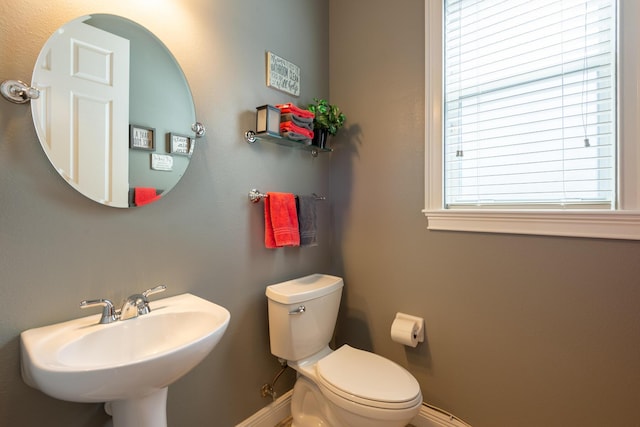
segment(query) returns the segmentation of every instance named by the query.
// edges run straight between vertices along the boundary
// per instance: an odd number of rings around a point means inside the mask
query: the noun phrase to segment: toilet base
[[[419,406],[414,410],[403,411],[404,416],[399,416],[397,420],[386,411],[385,419],[378,419],[348,411],[325,398],[318,386],[305,376],[299,375],[293,390],[291,404],[292,423],[290,427],[351,427],[365,426],[370,427],[405,427],[419,411]],[[371,408],[373,417],[379,409]]]
[[[299,375],[293,390],[291,402],[291,410],[292,420],[291,427],[311,427],[324,426],[331,427],[340,425],[329,412],[329,407],[322,397],[319,388],[312,382],[304,376]]]

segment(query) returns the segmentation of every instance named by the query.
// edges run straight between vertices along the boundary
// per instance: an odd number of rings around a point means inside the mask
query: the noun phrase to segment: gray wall
[[[419,380],[426,401],[453,412],[476,427],[638,425],[636,405],[640,394],[640,246],[637,242],[437,232],[428,232],[422,215],[424,159],[423,1],[405,0],[402,5],[380,0],[302,1],[290,0],[188,0],[145,3],[121,0],[67,1],[8,0],[0,3],[0,78],[29,79],[40,47],[56,28],[77,15],[95,12],[116,13],[138,21],[163,39],[182,65],[194,93],[199,120],[209,127],[183,179],[169,195],[153,205],[127,210],[103,207],[70,190],[48,163],[33,130],[29,108],[0,101],[0,417],[3,425],[101,426],[106,419],[100,405],[68,403],[52,399],[24,385],[19,375],[19,331],[83,315],[77,304],[86,296],[118,299],[132,292],[165,282],[171,295],[189,291],[227,307],[232,313],[231,327],[211,355],[195,370],[169,389],[169,425],[232,426],[269,402],[259,397],[259,387],[272,378],[278,367],[268,348],[264,285],[320,270],[344,274],[346,287],[337,340],[373,350],[408,367]],[[348,128],[337,138],[336,152],[313,159],[306,153],[268,145],[247,145],[240,135],[253,125],[253,107],[292,99],[264,86],[264,52],[267,48],[302,67],[302,101],[327,94],[348,113]],[[247,203],[246,192],[254,186],[266,191],[318,192],[329,196],[320,213],[320,247],[268,251],[262,247],[262,209]],[[389,328],[396,310],[425,317],[428,342],[412,350],[389,341]],[[293,382],[289,373],[277,390],[284,392]]]
[[[248,145],[241,135],[254,126],[256,105],[294,101],[303,105],[315,96],[328,97],[328,2],[287,0],[182,0],[178,1],[78,0],[7,0],[0,2],[0,77],[30,81],[33,66],[41,46],[55,29],[78,15],[98,12],[119,14],[140,23],[161,38],[181,63],[194,95],[198,119],[208,127],[207,135],[199,141],[190,166],[182,180],[165,198],[151,205],[127,210],[104,207],[73,191],[51,167],[35,136],[29,105],[14,105],[0,98],[0,424],[8,426],[102,426],[107,419],[100,405],[69,403],[53,399],[23,384],[19,371],[19,335],[20,331],[89,314],[79,309],[80,299],[102,297],[118,301],[126,295],[163,283],[169,287],[166,296],[189,292],[223,305],[231,311],[231,324],[221,342],[199,367],[170,387],[168,409],[170,426],[233,426],[271,401],[260,396],[260,386],[272,379],[280,365],[269,353],[265,285],[282,280],[329,269],[332,234],[330,230],[329,154],[313,158],[309,153],[269,144]],[[320,205],[319,244],[316,248],[264,249],[262,205],[250,205],[246,195],[253,186],[265,191],[327,194],[328,202]],[[298,99],[265,86],[265,50],[270,50],[302,67],[302,92]],[[289,373],[277,387],[280,394],[291,387],[293,377]]]
[[[331,192],[335,208],[335,246],[336,272],[345,276],[345,296],[338,340],[374,350],[404,365],[419,379],[425,401],[450,411],[476,427],[516,426],[520,427],[640,425],[637,409],[640,395],[640,242],[441,232],[428,232],[422,211],[424,194],[424,0],[384,1],[330,0],[330,98],[348,114],[348,131],[342,134],[332,159]],[[425,317],[427,341],[413,350],[390,341],[389,329],[396,310]]]

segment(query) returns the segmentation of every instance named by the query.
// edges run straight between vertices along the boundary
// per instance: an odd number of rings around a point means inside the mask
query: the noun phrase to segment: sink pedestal
[[[167,427],[166,406],[168,388],[166,387],[154,393],[143,397],[112,401],[105,404],[105,411],[113,417],[113,427],[125,427],[129,426],[144,427]]]

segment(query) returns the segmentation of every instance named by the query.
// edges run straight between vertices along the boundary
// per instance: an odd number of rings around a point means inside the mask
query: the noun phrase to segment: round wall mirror
[[[40,97],[31,101],[34,124],[39,140],[52,165],[71,186],[90,199],[108,206],[124,208],[148,204],[164,196],[180,179],[188,166],[195,144],[195,110],[192,95],[185,77],[175,58],[160,40],[139,24],[116,15],[96,14],[75,19],[61,27],[49,38],[39,55],[33,72],[32,85],[40,91]]]

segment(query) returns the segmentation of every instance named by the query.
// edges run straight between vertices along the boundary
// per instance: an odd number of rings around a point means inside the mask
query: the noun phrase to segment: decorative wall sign
[[[141,126],[137,125],[130,125],[130,148],[135,149],[149,150],[151,151],[155,149],[155,129]]]
[[[267,52],[267,68],[266,72],[267,78],[267,86],[286,92],[295,96],[299,96],[300,92],[300,67],[278,56],[271,52]]]
[[[193,138],[186,136],[178,134],[172,133],[167,133],[168,151],[169,153],[174,154],[190,156],[193,152],[194,143]]]
[[[169,155],[165,155],[153,153],[151,156],[151,169],[161,171],[173,171],[173,157]]]

